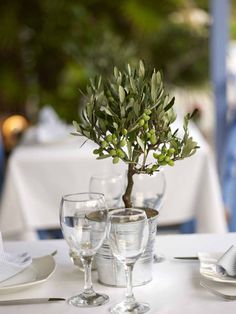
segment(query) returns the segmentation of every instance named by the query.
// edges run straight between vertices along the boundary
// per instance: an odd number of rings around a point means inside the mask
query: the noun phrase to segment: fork
[[[206,282],[201,280],[200,283],[201,286],[215,295],[222,298],[223,299],[227,301],[231,301],[236,300],[236,294],[230,295],[232,294],[228,294],[218,291],[220,290],[214,289],[214,288],[207,285]]]

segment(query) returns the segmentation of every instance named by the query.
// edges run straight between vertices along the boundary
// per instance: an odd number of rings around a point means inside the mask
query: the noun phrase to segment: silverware
[[[177,256],[172,258],[175,258],[173,259],[182,260],[199,260],[198,256]]]
[[[227,301],[231,301],[236,300],[236,294],[229,294],[223,293],[216,289],[206,284],[206,282],[201,280],[200,283],[201,286],[213,294]]]
[[[65,298],[31,298],[29,299],[20,299],[10,300],[0,301],[0,306],[13,305],[33,304],[37,304],[50,302],[65,301]]]

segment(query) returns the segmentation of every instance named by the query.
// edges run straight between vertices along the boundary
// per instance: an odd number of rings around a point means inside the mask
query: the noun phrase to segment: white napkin
[[[67,124],[62,120],[59,117],[55,111],[51,106],[45,106],[40,110],[38,120],[38,124],[27,129],[21,141],[21,144],[26,145],[34,145],[39,143],[42,144],[54,144],[63,143],[68,140],[75,138],[70,133],[74,131],[73,126]]]
[[[46,106],[40,111],[39,116],[39,124],[38,124],[36,133],[37,141],[41,143],[48,143],[63,139],[69,135],[69,130],[67,125],[59,118],[57,114],[52,107],[48,106]]]
[[[0,282],[2,282],[12,277],[20,272],[27,267],[32,263],[32,259],[27,253],[21,254],[15,254],[4,252],[1,233],[0,234]]]
[[[236,277],[236,246],[232,245],[218,260],[216,264],[216,271],[221,274],[221,275],[226,276]]]

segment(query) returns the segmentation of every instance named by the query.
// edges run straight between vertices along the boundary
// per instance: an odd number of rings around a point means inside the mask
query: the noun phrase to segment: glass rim
[[[75,193],[72,193],[63,195],[62,198],[63,201],[72,202],[79,202],[92,201],[102,199],[106,200],[105,199],[105,197],[103,193],[95,192],[79,192]],[[77,196],[85,196],[82,198],[80,199],[73,199],[70,197],[75,197]],[[91,198],[85,197],[86,196],[90,196],[88,195],[99,196],[96,198]]]
[[[92,175],[91,174],[90,180],[90,182],[92,178],[99,179],[110,179],[118,177],[122,177],[121,178],[123,177],[121,173],[117,172],[116,172],[112,174],[111,174],[107,172],[98,172],[96,173]]]
[[[147,220],[147,216],[145,210],[139,208],[133,207],[129,207],[131,208],[126,208],[114,209],[108,212],[108,217],[112,217],[110,216],[117,217],[122,217],[122,215],[115,214],[117,213],[120,212],[125,212],[129,210],[134,210],[139,213],[137,213],[129,216],[136,217],[136,216],[138,217],[139,215],[144,213],[146,217]],[[124,217],[128,217],[124,215],[123,215]]]

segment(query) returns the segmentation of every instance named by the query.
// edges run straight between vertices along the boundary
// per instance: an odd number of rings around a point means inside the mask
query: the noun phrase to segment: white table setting
[[[200,281],[219,291],[236,295],[236,277],[231,277],[233,283],[220,283],[216,281],[214,276],[208,278],[202,273],[199,260],[174,259],[174,257],[197,257],[199,253],[212,256],[217,252],[222,255],[235,243],[236,233],[230,233],[225,235],[207,234],[181,235],[173,235],[159,236],[155,249],[162,252],[165,256],[163,263],[153,264],[153,280],[144,286],[134,287],[135,296],[138,300],[147,302],[150,306],[149,313],[173,314],[202,313],[235,313],[235,301],[227,302],[221,297],[217,296],[207,289],[202,287]],[[20,254],[27,251],[33,260],[50,256],[49,261],[55,260],[56,267],[51,269],[48,277],[41,283],[36,277],[21,278],[22,282],[20,287],[12,281],[12,290],[0,288],[0,313],[55,313],[94,313],[95,309],[97,313],[109,313],[109,309],[116,303],[124,297],[124,288],[110,287],[102,285],[97,282],[97,271],[92,272],[93,283],[96,291],[109,295],[110,301],[104,305],[96,308],[76,308],[65,301],[54,301],[37,304],[7,305],[1,305],[1,301],[8,300],[38,298],[62,298],[66,299],[83,290],[83,273],[71,262],[68,252],[69,248],[64,240],[47,240],[45,241],[34,241],[4,242],[4,250],[9,253]],[[36,274],[43,269],[42,263],[38,268],[34,268]],[[57,251],[56,255],[52,258],[51,253]]]

